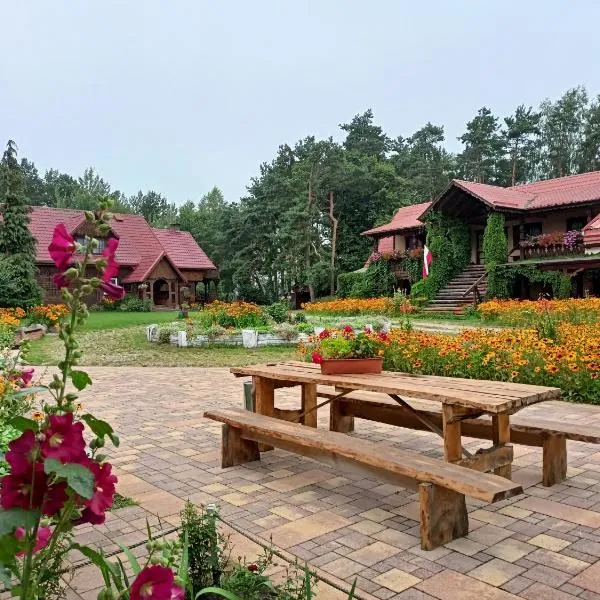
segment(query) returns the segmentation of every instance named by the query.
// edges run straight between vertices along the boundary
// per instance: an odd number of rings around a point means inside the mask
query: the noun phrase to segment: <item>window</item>
[[[567,231],[580,231],[587,224],[587,220],[585,216],[578,217],[574,217],[567,219],[567,223],[566,228]]]
[[[97,255],[102,254],[103,251],[105,247],[106,240],[104,239],[97,239],[98,243],[98,247],[94,249],[93,254]],[[86,236],[82,236],[80,235],[75,237],[75,240],[77,244],[84,245],[86,242]]]
[[[536,236],[542,234],[542,222],[537,222],[535,223],[525,223],[524,226],[525,237]]]

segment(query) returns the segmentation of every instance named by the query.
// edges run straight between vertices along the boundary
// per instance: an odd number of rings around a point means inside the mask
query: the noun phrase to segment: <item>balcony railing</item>
[[[583,255],[585,252],[582,232],[578,231],[571,231],[564,233],[548,233],[530,237],[520,242],[519,247],[521,259],[544,259],[557,257]]]

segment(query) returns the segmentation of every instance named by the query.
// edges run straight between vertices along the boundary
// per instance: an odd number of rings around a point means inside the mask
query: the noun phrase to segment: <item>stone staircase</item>
[[[445,312],[461,312],[465,306],[472,304],[473,300],[473,294],[464,295],[467,290],[485,274],[485,265],[468,265],[465,270],[439,291],[435,298],[423,309],[426,312],[436,313]],[[487,278],[485,278],[477,285],[482,298],[487,290]]]

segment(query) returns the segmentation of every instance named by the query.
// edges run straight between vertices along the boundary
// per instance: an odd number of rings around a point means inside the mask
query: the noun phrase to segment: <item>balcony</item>
[[[519,247],[521,260],[528,259],[550,259],[558,257],[569,257],[583,255],[585,254],[583,239],[583,235],[581,231],[569,231],[565,233],[561,232],[548,233],[532,236],[520,242]]]

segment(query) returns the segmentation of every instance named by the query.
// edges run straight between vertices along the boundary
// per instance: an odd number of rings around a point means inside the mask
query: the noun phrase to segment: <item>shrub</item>
[[[227,329],[219,325],[212,325],[206,332],[207,337],[210,341],[214,341],[225,336],[227,333]]]
[[[21,255],[9,256],[0,256],[0,306],[5,307],[23,307],[28,308],[42,302],[42,291],[38,284],[35,276],[36,272],[35,267],[23,259]]]
[[[353,271],[355,272],[344,273],[339,275],[337,279],[337,293],[338,297],[342,298],[346,298],[351,296],[352,290],[356,282],[364,278],[364,271]]]
[[[289,323],[278,323],[273,329],[274,333],[283,339],[287,341],[292,341],[298,337],[298,333],[296,327]]]
[[[266,308],[266,311],[276,323],[282,323],[287,320],[289,311],[289,305],[287,302],[281,301],[272,304]]]
[[[506,235],[504,231],[505,219],[503,213],[491,212],[488,216],[483,238],[483,254],[486,267],[491,267],[502,263],[506,263],[508,259],[508,244]]]

